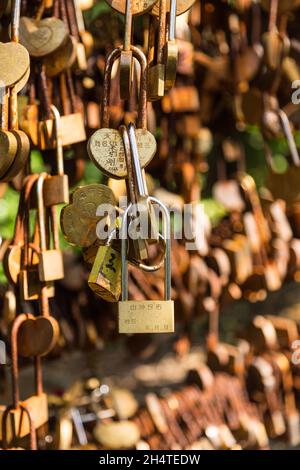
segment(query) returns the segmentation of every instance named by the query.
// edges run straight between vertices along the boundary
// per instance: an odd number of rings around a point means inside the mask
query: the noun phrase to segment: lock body
[[[100,246],[98,250],[88,281],[89,287],[97,294],[107,301],[113,302],[117,302],[121,294],[121,255],[115,249],[110,246]]]
[[[84,125],[84,121],[81,113],[73,113],[71,114],[61,116],[60,121],[60,125],[62,145],[66,146],[86,141],[86,134]],[[37,132],[38,140],[36,146],[41,150],[51,149],[55,148],[56,143],[56,139],[53,137],[55,133],[54,130],[54,120],[48,118],[48,120],[36,122],[38,128]]]
[[[39,272],[38,265],[34,265],[32,266],[28,266],[27,269],[21,270],[19,277],[20,287],[20,295],[23,301],[38,300],[41,292],[41,288],[39,276]],[[47,282],[46,285],[47,294],[48,298],[53,298],[55,294],[55,290],[53,282]]]
[[[153,101],[161,99],[164,95],[165,87],[165,64],[159,63],[150,67],[149,66],[148,75],[148,93],[147,91],[148,100]]]
[[[161,300],[155,301],[149,300],[147,301],[121,301],[118,305],[118,312],[119,332],[127,334],[142,333],[170,333],[174,332],[174,302],[171,300]]]
[[[45,179],[44,184],[44,203],[46,207],[59,204],[69,204],[69,188],[68,175],[63,174],[61,175],[52,175]]]
[[[128,274],[127,251],[127,219],[129,214],[132,209],[132,203],[128,206],[122,217],[121,234],[122,238],[121,242],[121,270],[122,292],[122,299],[118,304],[118,320],[119,332],[124,334],[145,333],[170,333],[174,332],[174,303],[171,299],[171,275],[170,252],[170,218],[169,211],[162,202],[153,197],[149,197],[149,202],[158,204],[162,210],[164,224],[163,225],[163,235],[166,245],[166,249],[164,259],[164,266],[165,270],[164,277],[164,300],[141,300],[143,301],[128,300]],[[150,272],[152,267],[139,264],[140,268]],[[158,265],[152,270],[158,270],[163,265]]]
[[[21,408],[10,410],[7,421],[6,434],[6,439],[8,443],[16,437],[18,438],[22,438],[30,434],[30,424],[28,416]],[[22,402],[29,410],[31,418],[34,424],[34,428],[37,429],[48,422],[48,409],[47,394],[41,393],[41,394],[32,396]],[[4,406],[0,406],[0,423],[1,424],[6,407]],[[2,431],[2,427],[0,424],[0,440],[3,438]]]
[[[124,50],[121,52],[120,61],[120,98],[125,100],[129,98],[132,78],[132,69],[133,69],[132,65],[133,55],[131,50]]]
[[[175,85],[177,67],[178,53],[178,48],[177,44],[175,40],[171,40],[173,41],[167,41],[166,46],[166,55],[165,78],[164,87],[165,91],[171,90],[170,89]]]
[[[39,258],[39,280],[43,282],[58,280],[63,278],[64,276],[63,258],[61,250],[52,249],[52,250],[41,251]]]

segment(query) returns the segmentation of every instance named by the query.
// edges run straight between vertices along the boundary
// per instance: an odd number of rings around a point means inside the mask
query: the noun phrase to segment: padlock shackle
[[[135,127],[133,123],[129,123],[128,128],[128,134],[130,145],[131,154],[133,163],[133,173],[135,177],[137,186],[138,193],[142,196],[146,196],[145,182],[143,176],[143,175],[140,164],[139,158],[139,154],[136,137],[135,132]],[[124,136],[123,134],[123,138],[124,140]]]
[[[157,64],[163,64],[164,62],[164,48],[166,40],[166,27],[167,5],[167,0],[159,0],[159,10],[158,29],[157,50],[157,56],[156,58]]]
[[[43,190],[44,182],[47,176],[47,173],[41,173],[39,177],[38,176],[37,187],[37,196],[38,216],[38,220],[40,237],[40,241],[41,251],[46,251],[47,248],[46,231],[45,210],[43,194]]]
[[[31,192],[35,186],[39,176],[38,174],[37,174],[27,176],[24,182],[24,217],[23,228],[24,248],[24,252],[22,262],[23,266],[27,267],[29,258],[29,249],[30,227],[30,200]]]
[[[11,331],[11,343],[12,379],[13,401],[13,409],[18,409],[20,406],[19,373],[18,360],[18,332],[22,324],[29,319],[34,319],[35,317],[31,314],[25,314],[25,313],[17,316],[13,323]],[[35,376],[36,392],[38,395],[43,393],[42,379],[41,368],[41,362],[40,357],[35,357]]]
[[[170,244],[170,214],[168,209],[161,201],[154,197],[149,196],[149,202],[155,203],[162,209],[163,219],[163,235],[166,245],[166,249],[164,261],[165,275],[164,282],[165,280],[165,300],[171,300],[171,267]],[[128,235],[127,224],[128,217],[133,205],[129,204],[122,217],[121,228],[121,247],[122,269],[121,280],[122,278],[122,301],[126,301],[128,298],[128,272],[127,249],[127,239]],[[142,266],[147,267],[140,262],[139,267],[145,270]]]
[[[126,187],[127,185],[127,193],[129,193],[129,198],[131,203],[136,203],[136,197],[135,190],[134,177],[132,165],[131,152],[131,148],[130,144],[129,137],[126,126],[122,125],[121,125],[119,130],[122,136],[124,148],[124,152],[127,170]]]
[[[147,129],[147,61],[143,52],[135,46],[131,45],[130,48],[134,56],[139,62],[141,69],[139,99],[139,103],[137,123],[137,128]],[[113,50],[107,57],[104,72],[103,96],[101,110],[101,128],[109,128],[109,104],[110,98],[111,76],[112,68],[115,61],[120,58],[123,47],[120,47]]]
[[[176,14],[177,0],[170,0],[170,7],[169,18],[168,35],[168,39],[169,41],[173,41],[175,40],[176,26]]]
[[[21,0],[12,0],[11,11],[11,41],[14,42],[19,42],[19,28],[20,18],[21,4]]]
[[[288,145],[290,154],[292,158],[293,164],[294,166],[299,167],[300,165],[300,160],[299,155],[293,134],[291,130],[291,127],[290,122],[285,112],[281,109],[278,110],[278,115],[280,122],[282,128],[286,138]]]
[[[32,417],[29,409],[24,402],[20,402],[22,403],[19,403],[19,407],[22,411],[23,412],[27,414],[28,419],[29,423],[30,435],[30,450],[37,450],[37,438],[36,431]],[[6,408],[3,414],[2,419],[1,428],[2,426],[2,446],[4,450],[8,449],[7,434],[7,421],[10,415],[10,412],[14,410],[15,409],[13,405],[11,405]]]
[[[132,0],[126,0],[125,21],[124,45],[123,50],[126,51],[130,51],[131,40],[132,34],[132,24],[133,20],[132,9]]]
[[[24,241],[22,238],[24,237],[25,225],[25,218],[26,212],[28,208],[29,200],[31,191],[35,183],[38,178],[38,174],[33,174],[27,176],[24,181],[21,190],[18,209],[13,238],[12,245],[16,245]]]
[[[53,114],[54,118],[54,133],[56,144],[56,148],[57,170],[57,174],[60,175],[64,175],[64,171],[63,150],[62,139],[60,121],[60,114],[58,110],[55,105],[51,104],[51,110]]]
[[[270,4],[269,9],[270,7],[269,14],[268,31],[272,31],[277,30],[276,23],[277,23],[278,13],[279,0],[270,0]]]

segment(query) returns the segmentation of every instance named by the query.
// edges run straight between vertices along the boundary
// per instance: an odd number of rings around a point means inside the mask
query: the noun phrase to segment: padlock
[[[127,170],[127,189],[129,197],[130,202],[136,210],[135,214],[133,214],[130,221],[129,226],[130,227],[135,223],[137,215],[137,210],[138,196],[140,196],[138,184],[136,180],[136,175],[135,171],[136,163],[134,157],[133,151],[127,130],[125,126],[121,126],[120,129],[123,141],[125,158]],[[139,260],[142,261],[148,258],[148,251],[146,241],[143,237],[137,236],[132,240],[133,244],[133,249],[135,257]],[[139,161],[138,151],[136,149],[135,155]],[[145,218],[143,212],[140,217],[142,219],[142,223]],[[138,168],[140,168],[138,160]],[[141,171],[139,175],[140,177]]]
[[[21,189],[18,210],[15,222],[13,239],[7,248],[4,255],[3,262],[3,268],[6,276],[9,281],[13,284],[17,284],[21,269],[21,262],[22,246],[24,243],[24,233],[25,225],[24,227],[25,201],[25,185],[23,185]],[[31,178],[35,179],[31,174]],[[34,181],[31,183],[34,184]]]
[[[60,116],[59,112],[55,106],[51,104],[51,109],[54,115],[55,129],[56,153],[57,175],[52,175],[48,177],[44,180],[43,192],[44,204],[47,207],[60,204],[69,204],[69,190],[68,175],[64,173],[63,149],[62,142],[60,126]]]
[[[131,8],[132,10],[132,14],[137,16],[143,14],[144,14],[151,8],[152,8],[155,3],[155,0],[134,0],[136,1],[132,2]],[[126,11],[126,0],[106,0],[109,5],[115,10],[124,15]]]
[[[159,232],[156,218],[153,206],[149,199],[148,188],[147,188],[145,172],[141,168],[139,154],[136,137],[136,132],[134,124],[130,123],[128,126],[128,136],[130,148],[132,167],[132,174],[134,181],[135,196],[137,205],[136,207],[141,217],[147,220],[148,232],[146,235],[148,243],[157,243],[159,239]],[[126,134],[123,134],[124,147],[126,147],[124,138]]]
[[[127,261],[127,222],[132,207],[131,203],[127,208],[122,217],[121,236],[122,276],[122,300],[118,303],[119,327],[119,332],[128,334],[135,333],[169,333],[174,331],[174,303],[171,299],[171,277],[170,254],[170,216],[167,208],[156,198],[150,197],[150,201],[158,205],[162,211],[164,223],[164,238],[166,245],[166,251],[164,260],[165,274],[165,300],[153,301],[138,301],[128,300],[128,284]],[[147,266],[143,267],[147,271]]]
[[[98,295],[106,301],[117,302],[121,294],[121,256],[119,252],[111,246],[113,237],[116,232],[117,231],[113,230],[105,246],[99,246],[88,281],[89,287]]]
[[[16,317],[12,326],[11,335],[12,376],[13,398],[13,403],[11,407],[0,406],[0,440],[4,441],[4,446],[8,446],[13,438],[21,438],[29,434],[31,435],[31,445],[36,448],[36,443],[34,438],[36,429],[38,429],[48,421],[48,409],[47,396],[43,391],[41,369],[41,361],[40,357],[35,357],[35,395],[32,396],[20,402],[18,359],[18,345],[17,347],[19,329],[22,324],[27,318],[27,314],[21,314]]]
[[[1,57],[2,66],[0,76],[0,81],[2,89],[1,96],[0,140],[0,150],[2,156],[0,166],[0,180],[4,182],[9,182],[17,175],[24,166],[28,158],[30,146],[28,137],[23,131],[18,130],[18,113],[17,94],[20,89],[25,86],[29,76],[30,70],[30,62],[28,52],[26,48],[19,44],[19,24],[21,4],[20,0],[15,0],[11,9],[11,41],[8,43],[1,43],[2,52]],[[10,63],[12,59],[14,62],[12,67]]]
[[[51,216],[54,246],[53,249],[49,249],[47,245],[46,226],[45,209],[43,198],[43,189],[44,181],[47,176],[47,173],[42,173],[39,177],[37,183],[38,220],[40,239],[39,268],[39,277],[40,281],[45,282],[62,279],[64,275],[63,259],[61,250],[59,249],[58,232],[55,210],[56,210],[55,206],[51,207]]]
[[[149,58],[152,54],[156,56],[154,64],[149,63],[148,70],[148,88],[147,97],[149,101],[155,101],[160,99],[164,96],[165,90],[165,82],[166,66],[164,60],[165,59],[164,54],[166,39],[166,22],[167,0],[159,0],[159,16],[157,28],[157,42],[156,47],[151,44],[149,39]],[[155,38],[155,30],[151,31],[155,26],[154,18],[151,18],[149,34],[150,40],[154,36]]]
[[[16,138],[17,144],[17,148],[15,156],[11,164],[7,170],[5,174],[0,180],[4,182],[8,182],[12,180],[23,168],[27,162],[30,150],[30,144],[29,139],[25,132],[19,130],[18,119],[18,111],[17,90],[17,86],[15,86],[10,89],[9,100],[9,127],[10,131]]]
[[[33,242],[30,241],[30,197],[39,175],[29,175],[25,180],[23,185],[21,198],[25,198],[21,207],[21,212],[20,216],[23,222],[20,227],[16,226],[16,231],[18,243],[9,250],[6,258],[8,270],[15,282],[19,281],[20,294],[22,300],[38,300],[41,289],[41,284],[39,280],[38,262],[39,252],[39,242],[37,239],[37,229],[35,232]],[[46,285],[48,298],[54,296],[54,284],[49,281]]]
[[[124,45],[121,52],[120,61],[120,98],[124,100],[128,100],[131,90],[132,79],[133,63],[133,56],[131,48],[132,24],[133,20],[132,9],[132,0],[126,0],[125,23]]]
[[[170,0],[169,24],[168,29],[168,36],[167,40],[165,44],[165,76],[164,87],[165,91],[170,90],[174,86],[176,78],[177,65],[178,55],[178,48],[175,37],[176,21],[176,8],[177,0]]]
[[[31,261],[25,267],[21,269],[19,277],[20,291],[20,295],[23,300],[38,300],[42,288],[39,276],[39,264],[37,260],[39,259],[39,250],[32,246],[28,253],[31,258]],[[54,285],[52,281],[47,281],[46,285],[48,298],[54,297],[55,293]],[[27,247],[24,247],[24,251],[28,249]]]
[[[45,284],[41,289],[39,296],[39,305],[40,313],[37,317],[27,313],[27,319],[23,321],[19,328],[17,341],[18,345],[18,353],[23,357],[45,356],[53,349],[57,342],[59,335],[59,326],[57,320],[50,314],[48,294],[47,293],[48,290]]]
[[[103,96],[101,106],[101,116],[100,129],[93,133],[88,142],[88,148],[89,157],[98,168],[108,176],[118,179],[126,178],[127,172],[124,147],[122,137],[119,131],[110,127],[110,97],[112,69],[115,62],[121,55],[122,49],[118,47],[110,53],[106,60],[104,75],[104,83]],[[142,51],[135,46],[131,46],[133,57],[140,63],[140,82],[138,108],[138,113],[136,125],[136,135],[139,152],[140,161],[142,169],[148,164],[156,153],[156,141],[153,135],[147,129],[147,63],[146,58]]]
[[[19,129],[18,114],[18,100],[17,96],[19,91],[25,86],[28,80],[30,72],[30,67],[28,63],[28,70],[25,76],[11,87],[9,93],[9,127],[16,138],[17,142],[17,151],[14,160],[4,177],[2,181],[11,181],[24,167],[28,159],[30,151],[30,142],[26,133]],[[15,0],[12,5],[11,10],[11,40],[15,45],[19,45],[19,28],[20,22],[21,0]],[[15,58],[17,64],[19,59]],[[5,64],[3,64],[4,70],[5,68]]]
[[[9,110],[8,93],[1,95],[2,102],[1,109],[1,113],[0,120],[1,118],[0,127],[0,150],[2,157],[0,161],[0,181],[5,177],[10,168],[13,163],[17,153],[18,149],[18,144],[16,136],[12,132],[8,130],[8,120]]]
[[[60,120],[60,131],[61,143],[63,147],[86,141],[86,135],[83,116],[82,113],[77,111],[76,106],[76,98],[72,78],[68,72],[65,74],[61,74],[60,80],[61,90],[60,96],[66,100],[69,92],[70,96],[71,108],[69,113],[61,115]],[[52,114],[46,75],[45,67],[42,63],[39,70],[41,101],[44,106],[44,119],[40,121],[36,121],[37,131],[36,133],[37,141],[33,141],[34,145],[41,150],[52,149],[56,149],[56,123],[52,116]],[[35,133],[30,137],[33,138]]]

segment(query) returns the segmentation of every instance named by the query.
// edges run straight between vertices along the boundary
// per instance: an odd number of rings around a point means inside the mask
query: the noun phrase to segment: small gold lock
[[[164,96],[165,88],[165,64],[159,63],[149,67],[148,73],[148,87],[147,96],[150,101],[155,101],[160,99]]]
[[[43,188],[44,204],[47,207],[54,205],[61,204],[69,204],[69,186],[68,175],[64,173],[63,149],[61,133],[60,126],[60,114],[56,107],[52,104],[51,108],[54,116],[55,128],[56,155],[57,173],[56,175],[52,175],[45,179]]]
[[[128,294],[127,251],[127,219],[133,204],[128,206],[122,218],[121,235],[122,287],[122,300],[118,305],[119,327],[119,332],[128,334],[139,333],[169,333],[174,332],[174,302],[170,299],[171,293],[170,238],[170,216],[167,208],[156,198],[149,197],[150,201],[159,205],[162,210],[164,223],[164,237],[166,245],[166,249],[164,261],[165,273],[165,300],[152,301],[135,301],[127,299]],[[162,266],[151,267],[144,265],[141,262],[138,266],[146,271],[157,270]]]
[[[96,256],[88,281],[89,287],[98,295],[105,300],[111,302],[117,302],[121,294],[121,258],[120,253],[115,250],[110,244],[112,239],[112,234],[116,232],[113,231],[106,245],[99,247]]]
[[[45,220],[45,210],[43,198],[43,187],[44,181],[47,175],[46,173],[42,173],[39,178],[37,184],[38,219],[39,224],[40,242],[41,247],[39,255],[39,278],[42,282],[58,280],[64,277],[63,255],[58,245],[58,236],[57,232],[58,228],[54,220],[54,213],[55,207],[53,207],[51,215],[52,219],[52,229],[56,232],[53,237],[54,243],[53,249],[49,249],[47,246],[46,227]]]

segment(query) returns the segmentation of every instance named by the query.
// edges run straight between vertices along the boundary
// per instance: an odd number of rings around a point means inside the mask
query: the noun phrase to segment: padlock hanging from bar
[[[155,301],[151,300],[141,301],[128,300],[128,275],[127,246],[128,226],[127,224],[128,216],[133,206],[130,204],[122,216],[121,235],[122,278],[122,299],[118,306],[118,316],[119,332],[128,334],[139,333],[170,333],[174,332],[174,303],[171,299],[171,271],[170,248],[170,218],[169,211],[162,202],[153,197],[149,197],[150,202],[158,204],[162,210],[163,218],[163,235],[166,245],[166,250],[164,262],[165,272],[165,299]],[[147,270],[147,266],[140,263],[140,269]]]

